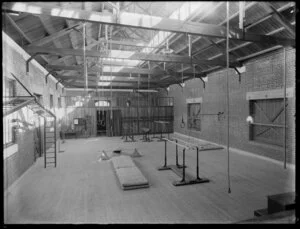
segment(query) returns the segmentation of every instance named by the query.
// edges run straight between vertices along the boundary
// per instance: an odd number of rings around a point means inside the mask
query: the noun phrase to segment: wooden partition
[[[113,103],[113,107],[95,107],[94,99],[91,99],[87,104],[83,104],[83,107],[75,107],[75,97],[66,97],[66,102],[65,115],[62,122],[62,131],[68,135],[74,137],[82,137],[97,136],[97,118],[96,116],[97,110],[107,110],[106,127],[106,136],[121,136],[124,134],[124,130],[130,128],[131,133],[135,135],[142,134],[142,128],[150,128],[151,132],[157,134],[162,132],[165,133],[169,133],[173,132],[173,124],[174,116],[173,101],[173,97],[148,97],[143,95],[135,96],[137,95],[130,97],[122,96],[114,98],[115,103]],[[164,128],[154,121],[167,121],[171,123]],[[73,119],[84,119],[85,123],[82,125],[75,124]],[[126,103],[130,99],[131,104],[128,108]],[[112,110],[112,121],[109,117]]]
[[[153,107],[129,107],[121,108],[122,116],[122,131],[127,128],[131,128],[133,134],[142,134],[142,128],[150,128],[151,133],[160,133],[161,131],[164,133],[173,133],[173,123],[174,119],[173,112],[173,106],[155,106]],[[154,121],[167,121],[171,123],[165,127],[167,128],[163,128],[158,124]]]

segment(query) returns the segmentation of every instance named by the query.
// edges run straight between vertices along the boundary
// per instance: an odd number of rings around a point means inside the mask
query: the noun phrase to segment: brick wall
[[[183,90],[177,85],[171,85],[168,95],[174,97],[174,131],[184,134],[221,144],[227,144],[227,121],[226,78],[227,70],[222,70],[208,75],[208,81],[204,90],[201,79],[193,79],[186,82]],[[283,148],[255,142],[249,140],[249,128],[246,119],[249,114],[249,100],[246,100],[246,93],[249,92],[270,90],[283,88],[283,50],[279,50],[243,63],[247,69],[241,76],[241,83],[238,79],[238,76],[233,69],[228,70],[229,78],[230,102],[229,110],[230,112],[230,146],[236,148],[260,155],[283,161]],[[225,112],[218,121],[218,116],[206,115],[208,116],[201,116],[201,131],[192,131],[186,128],[181,128],[180,124],[182,117],[187,121],[187,109],[186,98],[192,98],[195,97],[202,97],[201,112],[205,114],[212,113]],[[287,161],[290,163],[295,163],[295,91],[294,90],[294,98],[287,98],[288,104],[286,112],[287,116]],[[295,88],[295,49],[286,49],[286,67],[287,87]]]
[[[11,76],[11,72],[15,76],[33,93],[41,94],[43,97],[42,102],[46,108],[49,108],[49,102],[50,92],[54,97],[54,107],[53,112],[58,115],[59,109],[57,109],[57,97],[63,95],[62,86],[58,85],[57,90],[55,85],[57,81],[51,76],[48,77],[48,85],[45,81],[45,76],[48,72],[34,60],[31,61],[29,65],[29,73],[26,72],[26,61],[31,57],[9,37],[2,31],[2,56],[3,76],[2,78],[3,82],[6,78],[15,79]],[[6,189],[28,169],[35,161],[34,138],[34,134],[35,128],[41,128],[41,138],[43,142],[43,126],[29,126],[24,129],[18,129],[16,132],[16,137],[17,151],[9,156],[4,158],[4,189]],[[28,108],[25,107],[18,111],[17,111],[10,115],[13,118],[17,118],[28,123],[33,124],[37,122],[38,116],[33,114]],[[16,81],[16,87],[17,95],[29,96],[28,94]],[[4,150],[4,156],[8,150],[6,147]],[[64,100],[62,100],[63,105],[64,107]],[[4,117],[3,120],[9,117]]]

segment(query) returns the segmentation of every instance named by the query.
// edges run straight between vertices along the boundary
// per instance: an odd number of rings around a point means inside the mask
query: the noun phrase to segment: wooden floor
[[[227,170],[227,155],[226,150],[215,150],[201,152],[199,158],[200,164],[200,175],[212,180],[207,183],[175,187],[171,183],[180,178],[170,170],[158,172],[157,167],[163,165],[164,142],[146,142],[125,143],[118,137],[100,137],[86,139],[67,140],[60,148],[65,151],[58,154],[58,168],[44,168],[43,159],[39,158],[35,164],[16,182],[9,189],[4,199],[5,223],[98,223],[102,224],[113,223],[232,223],[252,218],[254,210],[267,207],[267,195],[271,195],[295,190],[295,177],[294,170],[288,169],[284,170],[282,166],[253,157],[231,153],[231,191],[228,195]],[[99,161],[102,150],[110,151],[120,147],[131,154],[136,147],[143,156],[134,159],[137,165],[150,183],[150,188],[123,191],[119,186],[110,161]],[[187,171],[195,176],[196,168],[196,152],[187,150],[186,155]],[[175,146],[168,143],[168,163],[175,163]],[[182,155],[180,151],[180,160]]]

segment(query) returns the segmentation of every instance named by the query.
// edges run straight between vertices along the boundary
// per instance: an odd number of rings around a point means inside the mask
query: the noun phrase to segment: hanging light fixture
[[[169,48],[168,38],[166,41],[166,47],[160,51],[162,52],[160,53],[167,54],[171,54],[175,51],[174,50]]]

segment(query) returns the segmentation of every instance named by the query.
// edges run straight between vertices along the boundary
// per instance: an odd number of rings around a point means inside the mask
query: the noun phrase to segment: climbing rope
[[[228,193],[231,193],[230,182],[230,161],[229,142],[229,50],[228,52],[229,48],[229,3],[227,0],[226,5],[226,12],[227,26],[226,44],[226,57],[227,73],[226,77],[227,89],[227,147],[228,161],[227,159],[228,165],[227,164],[228,172]]]
[[[111,99],[110,104],[110,124],[111,132],[111,136],[113,136],[113,121],[112,104],[112,99],[113,101],[112,94],[112,42],[110,42],[110,81],[111,79],[110,88],[110,95]],[[110,28],[110,39],[112,35],[112,25]]]

